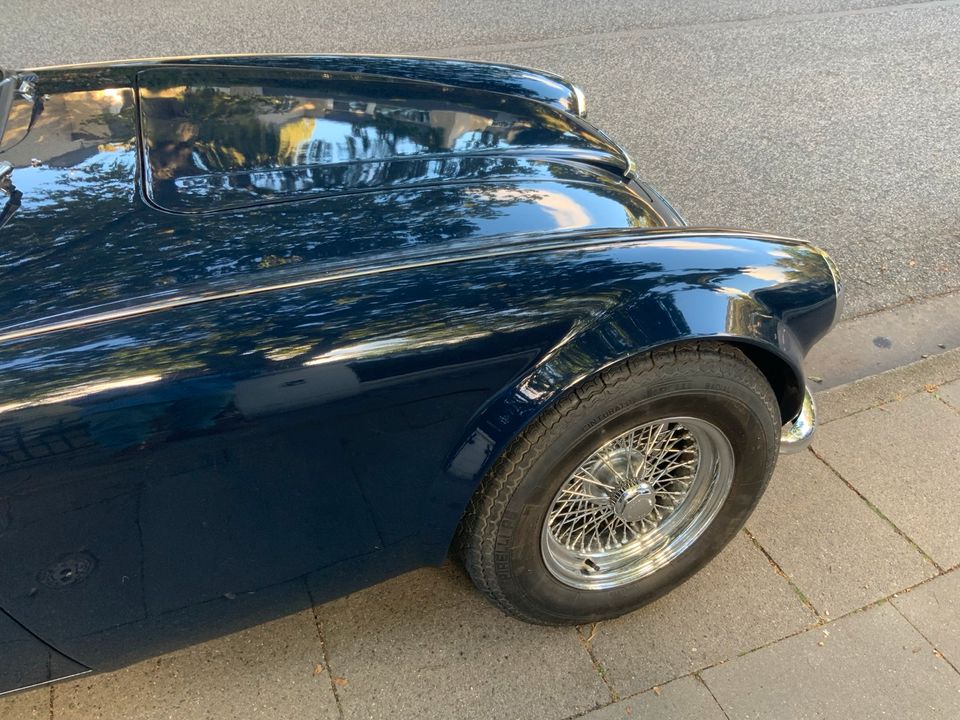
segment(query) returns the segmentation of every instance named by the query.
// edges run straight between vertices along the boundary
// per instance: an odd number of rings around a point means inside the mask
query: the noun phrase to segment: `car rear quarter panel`
[[[10,152],[24,204],[2,234],[0,269],[0,605],[15,623],[0,635],[25,671],[0,686],[51,679],[86,666],[103,670],[254,623],[442,559],[465,506],[491,462],[528,422],[564,392],[617,361],[665,344],[704,337],[730,338],[774,359],[798,385],[800,358],[836,315],[832,277],[820,253],[801,243],[742,233],[654,229],[677,221],[636,183],[586,162],[535,157],[485,157],[470,173],[400,192],[374,192],[197,215],[164,214],[144,201],[134,78],[143,63],[48,72],[46,108],[25,142]]]
[[[820,254],[805,245],[747,236],[650,232],[570,240],[562,247],[509,247],[500,253],[340,275],[298,286],[131,312],[125,315],[4,338],[0,345],[0,496],[7,505],[7,524],[0,534],[0,607],[74,661],[99,669],[116,666],[335,596],[444,556],[463,509],[493,458],[531,419],[562,392],[611,364],[665,343],[703,337],[733,337],[766,349],[796,371],[802,353],[832,321],[832,277]],[[83,572],[62,586],[43,581],[60,565],[78,562]]]

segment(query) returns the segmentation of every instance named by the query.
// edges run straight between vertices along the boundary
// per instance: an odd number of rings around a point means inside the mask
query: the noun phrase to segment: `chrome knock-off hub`
[[[639,522],[653,511],[656,505],[656,496],[653,488],[648,482],[641,482],[622,491],[615,501],[613,509],[617,516],[627,523]]]

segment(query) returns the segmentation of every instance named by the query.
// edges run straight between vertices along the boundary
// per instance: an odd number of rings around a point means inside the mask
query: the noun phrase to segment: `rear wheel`
[[[561,399],[528,427],[497,462],[474,499],[461,527],[461,552],[466,567],[477,586],[506,611],[528,621],[551,624],[579,623],[614,617],[649,602],[687,579],[713,557],[740,529],[765,488],[775,464],[780,423],[776,399],[763,374],[737,349],[717,343],[700,343],[652,353],[608,371]]]

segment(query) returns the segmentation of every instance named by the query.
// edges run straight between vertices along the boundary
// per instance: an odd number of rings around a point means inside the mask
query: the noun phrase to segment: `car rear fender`
[[[492,464],[529,423],[567,393],[610,368],[656,350],[700,340],[724,341],[740,349],[762,372],[777,395],[784,424],[794,418],[802,407],[805,382],[801,359],[830,328],[839,314],[838,281],[820,249],[804,244],[792,244],[790,253],[783,253],[789,267],[778,281],[751,292],[743,290],[756,275],[764,275],[764,269],[745,265],[719,289],[706,269],[698,282],[641,294],[624,301],[593,323],[573,330],[556,346],[547,351],[533,368],[490,401],[477,415],[449,460],[448,475],[454,482],[436,491],[435,506],[449,508],[456,502],[463,508]],[[427,544],[436,543],[441,559],[456,527],[427,527],[425,537]],[[723,236],[733,241],[743,236],[728,232]]]

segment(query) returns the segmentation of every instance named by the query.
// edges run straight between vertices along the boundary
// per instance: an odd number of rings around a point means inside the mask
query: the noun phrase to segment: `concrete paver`
[[[775,573],[767,560],[745,535],[739,534],[724,551],[692,579],[663,598],[627,616],[599,624],[592,645],[595,655],[606,672],[606,676],[620,696],[627,696],[729,658],[797,631],[816,621],[816,617],[804,605],[785,580]]]
[[[7,696],[0,697],[0,718],[15,720],[48,720],[50,716],[50,702],[51,690],[48,686]]]
[[[582,716],[581,720],[676,720],[682,718],[701,720],[726,720],[723,712],[706,687],[691,674],[663,686],[611,704]]]
[[[930,644],[887,602],[785,640],[704,672],[704,680],[730,719],[773,720],[816,718],[823,720],[873,720],[880,717],[906,719],[952,718],[960,715],[960,676],[941,658],[936,656]]]
[[[960,392],[960,381],[954,380],[960,376],[960,352],[951,349],[911,363],[840,387],[833,388],[828,392],[817,393],[818,413],[823,431],[829,433],[825,428],[826,424],[876,406],[901,400],[908,396],[922,392],[925,386],[935,385],[939,387],[938,396],[945,398],[944,392]]]
[[[781,457],[775,474],[759,506],[746,526],[822,615],[837,617],[935,575],[937,569],[887,522],[872,510],[824,464],[811,453]]]
[[[832,388],[866,377],[895,371],[919,360],[942,355],[944,350],[960,348],[960,324],[955,321],[960,315],[960,292],[954,291],[948,293],[845,320],[814,346],[804,359],[804,369],[809,377],[818,377],[822,381],[816,383],[818,391]],[[937,371],[932,367],[926,368],[923,382],[936,384]],[[858,389],[859,400],[869,403],[871,394]]]
[[[955,571],[940,577],[891,600],[897,608],[955,667],[960,667],[960,571]]]
[[[960,412],[960,381],[955,381],[941,386],[937,392],[940,398],[956,410]]]
[[[958,537],[960,498],[956,488],[960,475],[960,415],[929,393],[922,392],[897,402],[865,411],[830,424],[813,442],[814,450],[937,562],[945,568],[960,563],[960,544]]]
[[[326,720],[339,717],[327,672],[317,672],[317,666],[324,662],[312,611],[308,610],[293,615],[106,674],[82,678],[55,687],[53,711],[56,720],[146,720],[174,718],[178,720],[244,720],[288,718]]]
[[[338,691],[345,718],[458,718],[501,717],[538,719],[579,714],[610,702],[610,694],[573,629],[535,626],[508,618],[481,597],[460,569],[450,564],[415,572],[319,607],[332,673],[346,681]]]

